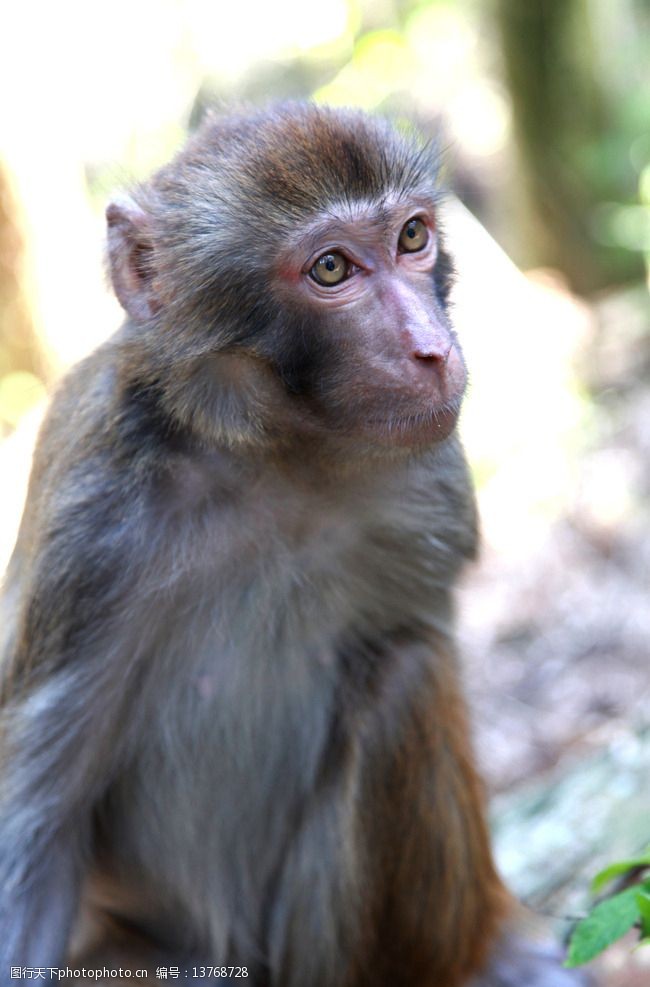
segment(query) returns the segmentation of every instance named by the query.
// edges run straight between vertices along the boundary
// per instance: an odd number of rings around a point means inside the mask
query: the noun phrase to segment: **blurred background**
[[[0,572],[13,545],[35,433],[49,392],[65,369],[118,327],[122,313],[106,287],[103,271],[104,209],[112,191],[144,176],[170,156],[207,106],[219,100],[303,97],[414,119],[441,139],[450,198],[443,218],[459,269],[454,315],[473,377],[462,426],[479,493],[484,533],[483,559],[463,586],[460,610],[467,683],[475,713],[477,748],[493,799],[493,822],[500,865],[516,892],[560,931],[584,909],[588,880],[602,864],[638,850],[650,840],[650,311],[650,1],[646,0],[284,0],[224,4],[214,0],[61,0],[56,4],[25,0],[3,13],[0,54]],[[650,983],[650,948],[629,955],[629,943],[608,951],[599,967],[609,987]]]

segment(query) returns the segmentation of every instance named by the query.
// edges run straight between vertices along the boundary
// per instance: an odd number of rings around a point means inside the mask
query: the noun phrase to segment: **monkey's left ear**
[[[149,217],[131,198],[122,198],[109,204],[106,211],[108,230],[108,254],[112,283],[118,299],[128,314],[138,323],[147,322],[159,310],[160,304],[154,292],[154,256]]]

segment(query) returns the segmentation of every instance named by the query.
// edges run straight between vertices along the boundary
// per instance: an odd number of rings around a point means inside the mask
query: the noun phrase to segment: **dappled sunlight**
[[[246,4],[230,8],[226,26],[222,6],[202,0],[145,0],[136,4],[116,0],[104,18],[81,0],[64,0],[55,7],[29,0],[13,8],[0,41],[0,84],[5,95],[0,110],[0,157],[20,200],[27,249],[27,280],[35,327],[53,377],[96,347],[113,329],[119,317],[117,306],[105,288],[103,271],[104,207],[111,191],[142,177],[170,156],[183,139],[187,118],[199,88],[208,75],[231,87],[257,60],[289,57],[338,45],[344,53],[350,49],[358,20],[356,4],[338,0],[327,4],[327,16],[314,17],[311,8],[295,0],[250,9]]]
[[[229,7],[226,15],[222,6],[211,0],[190,0],[185,4],[177,4],[178,8],[184,7],[186,17],[187,45],[205,73],[215,73],[229,79],[237,78],[254,62],[271,57],[291,57],[325,46],[346,43],[351,46],[358,23],[357,5],[346,0],[330,0],[320,12],[302,0],[284,0],[280,3],[258,4],[252,9],[250,4],[234,4]]]

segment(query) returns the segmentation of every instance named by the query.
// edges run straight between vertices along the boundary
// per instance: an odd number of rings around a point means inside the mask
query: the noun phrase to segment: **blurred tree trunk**
[[[598,244],[591,234],[597,205],[604,201],[620,201],[622,189],[608,180],[607,168],[603,165],[602,174],[586,163],[592,149],[610,133],[612,121],[593,44],[593,26],[588,5],[582,0],[496,0],[497,17],[501,38],[505,76],[510,91],[531,228],[532,254],[526,262],[553,266],[565,271],[576,290],[590,291],[608,284],[644,277],[641,260],[638,254]]]
[[[40,379],[44,377],[44,364],[31,313],[26,285],[25,242],[23,234],[23,222],[7,171],[0,161],[0,390],[10,374],[21,371],[31,374]],[[9,429],[9,425],[3,414],[3,407],[0,401],[0,439]]]
[[[36,374],[40,374],[40,362],[37,343],[24,284],[24,242],[21,218],[7,173],[0,162],[0,377],[13,370],[25,370]]]

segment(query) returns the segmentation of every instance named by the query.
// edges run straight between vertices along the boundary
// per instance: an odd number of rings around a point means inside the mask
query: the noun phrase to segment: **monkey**
[[[441,226],[437,151],[413,132],[359,112],[294,103],[209,116],[169,164],[107,208],[109,277],[127,318],[117,333],[71,372],[58,389],[39,436],[22,523],[5,582],[2,617],[0,749],[0,978],[12,967],[98,968],[176,966],[187,981],[276,987],[551,987],[580,981],[509,933],[513,906],[492,861],[481,782],[475,770],[454,634],[454,586],[478,546],[474,491],[456,427],[468,375],[448,309],[453,269]]]

